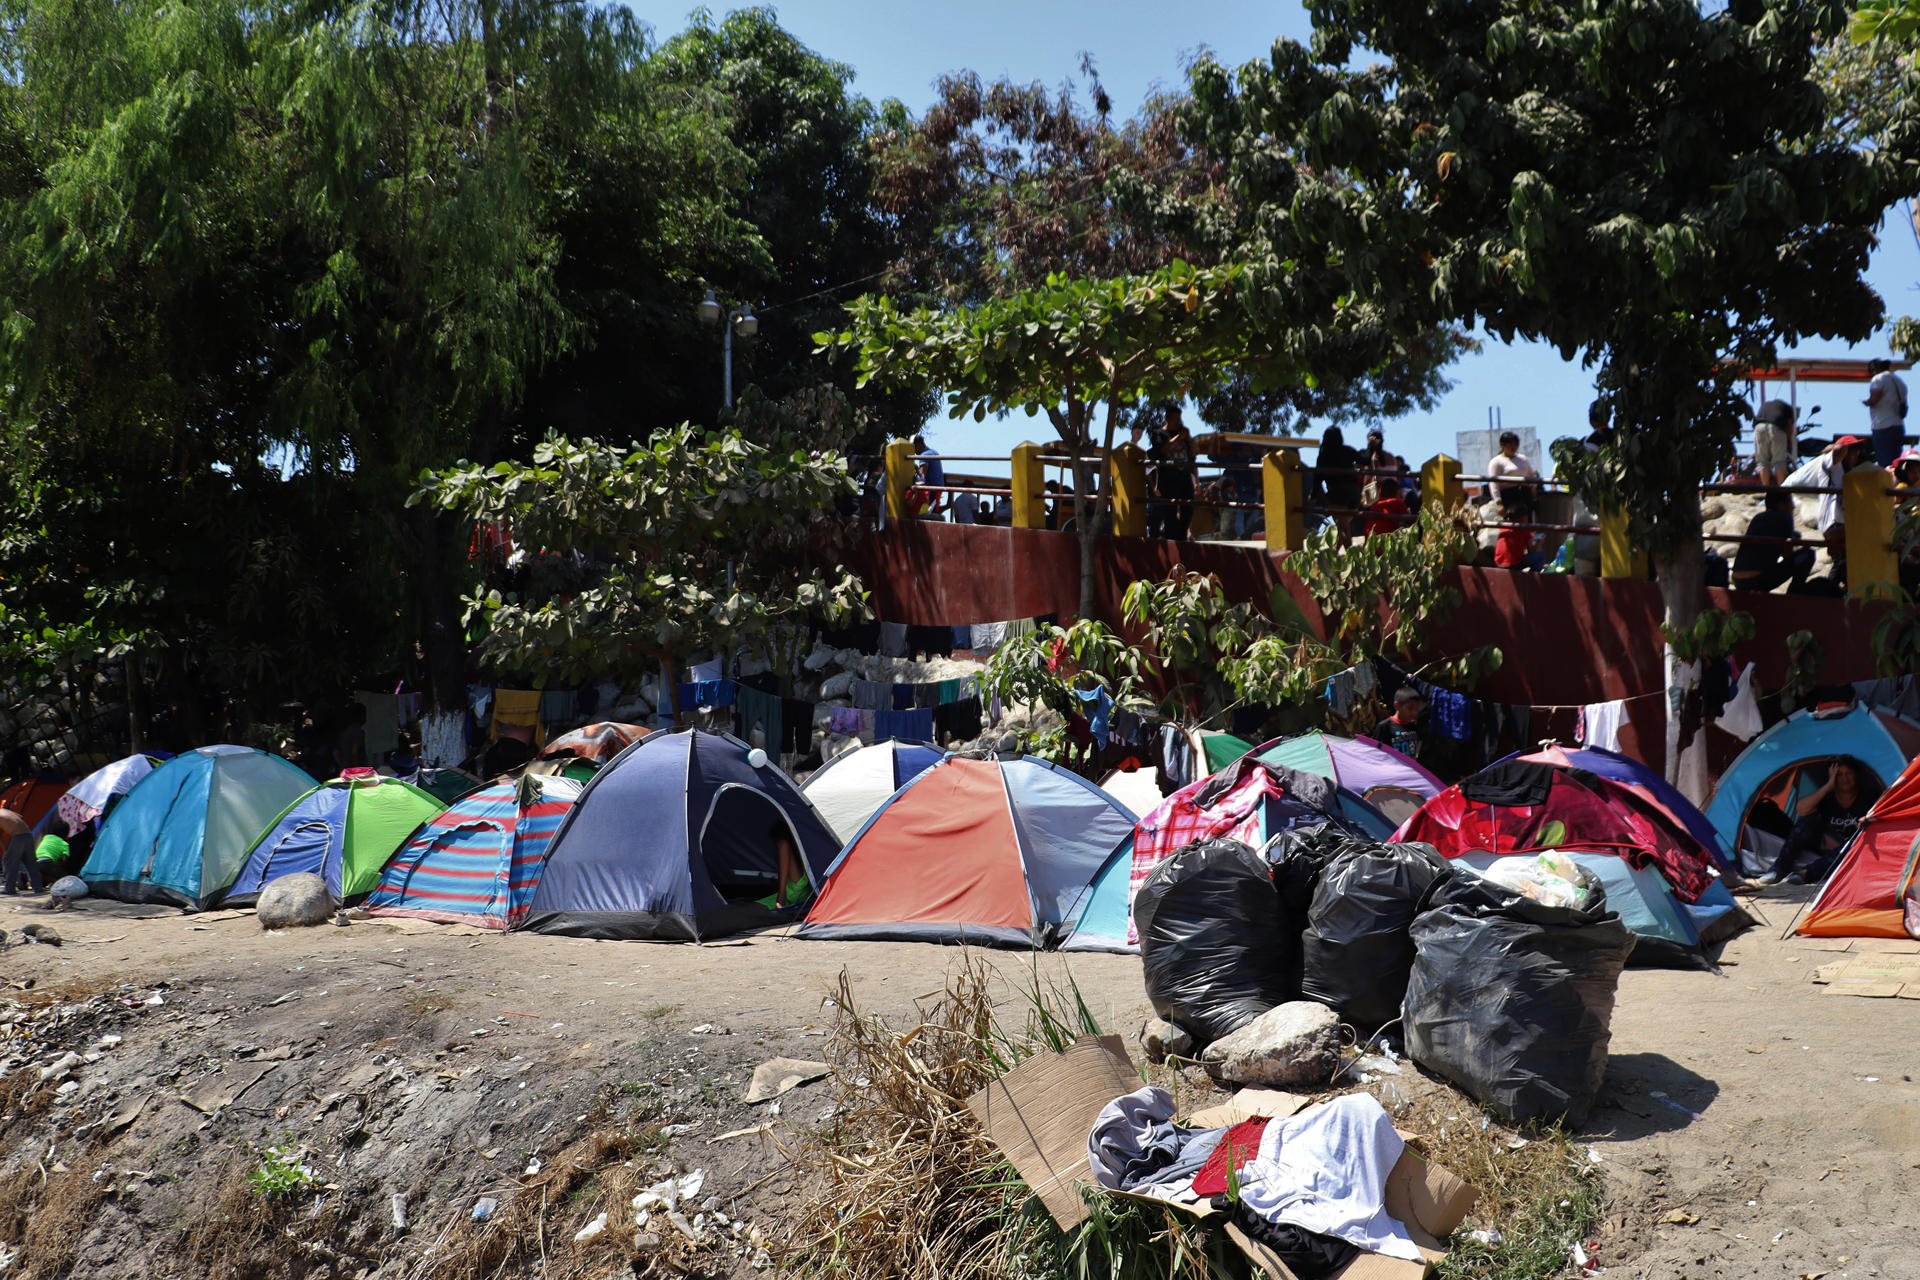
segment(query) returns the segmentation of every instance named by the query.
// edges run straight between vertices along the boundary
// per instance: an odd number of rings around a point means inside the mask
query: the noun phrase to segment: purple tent
[[[1368,737],[1346,738],[1315,731],[1258,747],[1255,755],[1260,760],[1324,777],[1344,789],[1360,796],[1397,826],[1428,800],[1446,788],[1444,783],[1410,757]]]
[[[1730,864],[1713,825],[1703,812],[1660,775],[1638,760],[1598,747],[1568,747],[1555,744],[1531,753],[1516,753],[1506,758],[1532,760],[1586,771],[1607,779],[1643,790],[1707,850],[1721,867],[1728,868]]]

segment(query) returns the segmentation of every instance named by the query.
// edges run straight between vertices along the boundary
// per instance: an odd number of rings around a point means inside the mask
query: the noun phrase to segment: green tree
[[[500,669],[537,672],[565,681],[612,675],[633,680],[661,669],[676,670],[698,655],[752,647],[776,658],[809,622],[839,623],[865,611],[864,592],[836,555],[843,526],[830,515],[836,501],[856,492],[841,454],[809,450],[796,436],[767,429],[768,442],[751,442],[736,430],[705,434],[689,424],[625,448],[552,435],[535,448],[531,464],[464,465],[423,475],[413,502],[488,523],[503,522],[553,570],[542,590],[517,595],[491,590],[468,600],[468,621],[485,627],[481,655]]]
[[[1842,5],[1753,0],[1709,10],[1685,0],[1621,4],[1590,0],[1503,0],[1430,12],[1373,0],[1316,2],[1313,50],[1282,39],[1269,60],[1232,73],[1210,61],[1194,69],[1194,127],[1236,159],[1233,179],[1268,224],[1310,238],[1339,263],[1359,302],[1406,326],[1476,321],[1497,338],[1539,338],[1598,367],[1601,390],[1623,430],[1610,448],[1557,454],[1562,469],[1588,503],[1625,510],[1636,542],[1656,554],[1668,622],[1685,629],[1702,606],[1704,580],[1697,486],[1724,465],[1745,415],[1730,369],[1808,336],[1865,339],[1881,320],[1881,302],[1862,278],[1882,210],[1920,187],[1912,112],[1903,112],[1884,147],[1867,153],[1815,137],[1828,105],[1813,75],[1814,50],[1846,21]],[[1356,70],[1348,62],[1363,47],[1386,61]],[[1669,652],[1669,685],[1685,689],[1683,665]]]

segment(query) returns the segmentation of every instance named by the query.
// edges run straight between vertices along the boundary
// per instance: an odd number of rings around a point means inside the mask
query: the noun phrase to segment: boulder
[[[1190,1034],[1172,1022],[1156,1017],[1150,1017],[1140,1033],[1140,1043],[1149,1061],[1156,1064],[1163,1062],[1169,1057],[1188,1058],[1193,1057],[1194,1041]]]
[[[276,878],[263,887],[257,900],[256,913],[263,929],[324,924],[333,915],[334,905],[333,898],[323,877],[313,873],[296,873]]]
[[[1216,1081],[1278,1088],[1325,1087],[1339,1065],[1341,1041],[1338,1018],[1330,1008],[1312,1001],[1294,1001],[1278,1005],[1245,1026],[1208,1046],[1199,1058]]]

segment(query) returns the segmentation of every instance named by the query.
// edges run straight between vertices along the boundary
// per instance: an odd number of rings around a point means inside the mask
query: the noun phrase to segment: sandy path
[[[1613,1213],[1600,1256],[1612,1275],[1655,1277],[1920,1276],[1920,1245],[1904,1227],[1920,1189],[1920,1088],[1911,1080],[1920,1001],[1833,996],[1808,980],[1812,967],[1836,958],[1809,941],[1779,941],[1792,899],[1769,898],[1774,927],[1752,931],[1728,947],[1723,974],[1632,970],[1624,977],[1616,1016],[1608,1095],[1586,1132],[1611,1178]],[[509,1013],[567,1020],[571,1037],[611,1039],[625,1029],[678,1037],[705,1023],[739,1034],[780,1038],[824,1022],[818,1000],[845,967],[869,1010],[898,1017],[940,987],[960,953],[924,944],[818,943],[764,935],[739,946],[606,943],[417,926],[358,925],[267,936],[247,917],[202,916],[96,903],[57,917],[12,904],[0,906],[0,929],[50,922],[68,941],[61,949],[17,946],[0,955],[0,977],[147,982],[165,979],[255,996],[324,984],[336,1000],[391,1000],[408,991],[428,991],[480,1025]],[[1091,1008],[1111,1028],[1132,1034],[1148,1011],[1136,958],[1109,955],[1045,956],[986,951],[1016,1017],[1023,987],[1073,977]],[[1674,1209],[1697,1223],[1660,1222]]]

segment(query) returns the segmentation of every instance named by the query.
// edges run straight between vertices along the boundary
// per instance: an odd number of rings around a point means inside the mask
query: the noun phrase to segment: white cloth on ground
[[[1405,1148],[1379,1100],[1367,1094],[1352,1094],[1268,1125],[1255,1160],[1242,1168],[1238,1178],[1243,1205],[1267,1220],[1337,1237],[1366,1250],[1418,1262],[1423,1257],[1403,1225],[1387,1213],[1384,1201],[1386,1178]]]
[[[1585,746],[1620,752],[1619,732],[1626,720],[1624,699],[1607,702],[1589,704],[1582,708],[1583,722],[1582,740]]]
[[[1090,1169],[1097,1184],[1111,1190],[1120,1189],[1122,1173],[1128,1161],[1138,1156],[1153,1129],[1171,1120],[1175,1110],[1174,1100],[1169,1092],[1157,1086],[1148,1086],[1110,1101],[1100,1113],[1089,1135],[1088,1145]]]

